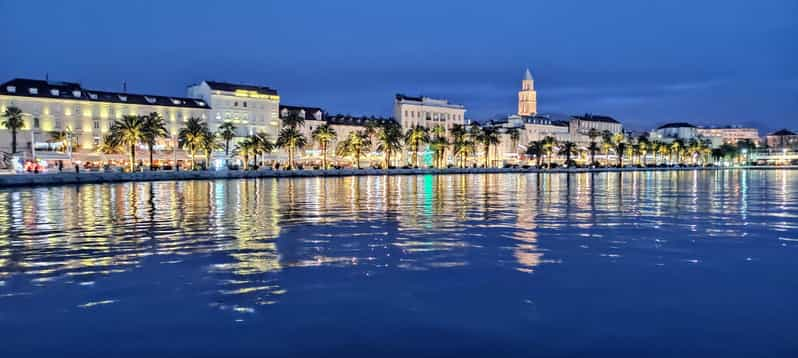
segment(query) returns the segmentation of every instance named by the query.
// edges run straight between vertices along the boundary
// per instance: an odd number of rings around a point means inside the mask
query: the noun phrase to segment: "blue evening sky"
[[[480,120],[516,111],[516,93],[525,67],[529,66],[535,76],[540,112],[571,114],[590,112],[615,116],[633,129],[646,129],[668,121],[687,121],[699,124],[750,124],[767,131],[783,127],[798,129],[798,0],[648,1],[632,0],[396,1],[22,1],[0,0],[0,82],[16,77],[42,78],[48,72],[51,80],[79,81],[88,88],[119,90],[125,80],[129,91],[185,96],[185,86],[205,79],[266,85],[279,89],[284,104],[320,106],[334,113],[390,115],[395,92],[440,96],[467,105],[469,118]]]

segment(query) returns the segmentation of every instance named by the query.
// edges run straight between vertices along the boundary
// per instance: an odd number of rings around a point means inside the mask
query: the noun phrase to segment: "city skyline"
[[[422,14],[409,10],[418,5],[411,1],[389,11],[379,5],[353,1],[332,6],[316,2],[309,7],[316,11],[299,11],[301,5],[237,3],[238,7],[203,4],[195,9],[177,4],[158,5],[146,2],[121,6],[98,3],[51,4],[56,10],[41,15],[23,3],[0,3],[3,13],[15,14],[0,26],[8,48],[0,57],[2,79],[22,77],[81,82],[92,88],[120,91],[125,81],[130,92],[185,96],[186,87],[206,79],[268,86],[280,90],[283,104],[320,106],[333,113],[390,116],[393,96],[398,93],[446,98],[469,107],[468,118],[482,121],[515,112],[519,80],[528,66],[534,74],[540,112],[571,115],[589,112],[613,116],[632,129],[649,129],[668,122],[684,121],[700,125],[750,125],[765,133],[792,126],[791,116],[798,107],[798,77],[795,64],[796,46],[789,41],[796,29],[789,16],[797,6],[786,1],[766,1],[755,4],[732,2],[721,8],[703,1],[687,10],[666,3],[642,5],[630,2],[613,8],[611,13],[600,8],[571,15],[567,5],[503,3],[487,9],[476,19],[469,6],[452,3],[428,5]],[[544,14],[523,25],[513,19],[498,29],[466,25],[472,19],[500,21],[509,9]],[[438,19],[440,26],[404,29],[400,24]],[[635,25],[637,34],[625,34],[623,27]],[[314,24],[313,29],[295,25],[291,20]],[[62,53],[66,61],[53,61],[52,52]],[[68,41],[64,40],[94,36],[93,41]],[[713,19],[708,23],[699,22],[703,15]],[[181,7],[177,16],[169,7]],[[31,26],[42,21],[52,26]],[[128,19],[132,25],[118,27]]]

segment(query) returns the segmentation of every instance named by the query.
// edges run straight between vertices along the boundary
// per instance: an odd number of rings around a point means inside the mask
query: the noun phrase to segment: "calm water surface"
[[[0,190],[0,356],[376,356],[557,356],[602,355],[643,356],[796,356],[798,344],[798,170],[549,175],[523,174],[232,180],[112,184]]]

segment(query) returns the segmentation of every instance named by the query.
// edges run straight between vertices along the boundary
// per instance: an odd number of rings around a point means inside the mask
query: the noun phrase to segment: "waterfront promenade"
[[[245,171],[239,170],[201,171],[147,171],[130,173],[120,172],[92,172],[86,171],[78,173],[72,172],[28,174],[30,173],[0,175],[0,187],[50,186],[58,185],[160,181],[187,180],[241,179],[258,178],[325,177],[401,175],[441,175],[464,174],[521,173],[576,173],[599,172],[639,172],[662,171],[689,171],[698,170],[707,171],[744,169],[763,170],[786,169],[798,169],[798,166],[746,166],[744,167],[653,167],[641,168],[637,167],[615,168],[567,168],[541,169],[533,167],[529,168],[447,168],[437,169],[427,168],[409,169],[399,168],[386,170],[378,169],[341,169],[319,170],[272,170],[270,169]]]

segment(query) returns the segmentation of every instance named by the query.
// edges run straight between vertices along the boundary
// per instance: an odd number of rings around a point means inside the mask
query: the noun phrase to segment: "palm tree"
[[[670,151],[672,156],[675,156],[676,160],[674,161],[678,163],[681,162],[681,152],[684,147],[684,142],[680,139],[675,139],[670,145]]]
[[[439,168],[443,167],[443,160],[445,156],[445,152],[449,145],[448,139],[444,136],[437,135],[430,141],[430,147],[433,152],[434,166]]]
[[[255,140],[253,135],[253,137],[248,137],[240,141],[236,146],[236,152],[243,157],[244,169],[246,171],[249,167],[249,156],[255,152],[258,145]]]
[[[6,109],[2,116],[4,118],[0,124],[11,131],[12,138],[11,153],[12,155],[16,153],[17,143],[17,134],[18,130],[24,128],[24,124],[23,113],[19,108],[13,106],[6,108]]]
[[[490,149],[492,145],[498,145],[500,142],[497,128],[493,127],[482,127],[479,131],[475,136],[475,141],[483,145],[483,149],[485,154],[485,160],[484,164],[486,169],[489,165],[490,161]]]
[[[181,147],[189,153],[190,157],[191,168],[192,170],[196,169],[195,154],[203,148],[204,141],[207,134],[207,124],[202,119],[194,117],[190,117],[186,123],[185,127],[181,128],[178,134],[178,142]]]
[[[297,128],[295,125],[289,125],[282,128],[276,142],[276,146],[282,148],[286,148],[288,152],[289,160],[288,166],[289,170],[293,170],[295,168],[294,159],[294,153],[297,148],[303,148],[306,143],[306,139]]]
[[[377,150],[382,151],[385,157],[385,169],[390,168],[392,154],[396,151],[402,150],[402,138],[401,127],[397,122],[391,121],[381,126],[377,133],[377,137],[378,143]]]
[[[408,148],[412,153],[413,162],[416,167],[420,166],[418,159],[418,152],[420,148],[421,144],[427,144],[430,140],[429,133],[427,128],[420,125],[417,125],[408,129],[405,135],[404,141]]]
[[[548,163],[548,168],[552,168],[552,159],[554,152],[555,147],[557,146],[557,142],[555,138],[551,136],[546,136],[541,143],[542,145],[543,152],[546,154]]]
[[[143,116],[129,115],[125,115],[121,119],[114,122],[110,129],[109,144],[115,147],[125,147],[129,148],[129,169],[131,173],[135,170],[135,158],[136,144],[146,139],[146,122]]]
[[[51,143],[61,144],[61,148],[57,149],[61,152],[66,151],[67,147],[71,144],[73,148],[77,146],[77,142],[75,137],[70,135],[67,131],[56,131],[50,133],[51,139]]]
[[[264,157],[266,153],[270,153],[275,147],[275,143],[270,140],[268,134],[264,132],[259,132],[251,136],[251,139],[254,144],[254,150],[255,160],[257,165],[259,166],[262,164]],[[258,160],[258,155],[260,155],[260,160]]]
[[[320,148],[322,152],[322,169],[328,169],[327,160],[327,153],[328,145],[337,138],[337,134],[334,128],[325,123],[319,126],[313,130],[312,135],[313,140],[319,143]]]
[[[613,144],[615,153],[617,157],[617,167],[623,167],[623,157],[626,151],[627,147],[626,138],[623,133],[616,133],[612,136],[611,143]]]
[[[641,163],[643,167],[647,166],[646,158],[647,154],[651,148],[653,146],[652,145],[648,138],[644,136],[640,136],[637,142],[639,150],[639,153],[641,157],[642,158]]]
[[[570,141],[562,142],[559,152],[560,155],[566,155],[566,160],[565,164],[568,168],[572,163],[571,156],[578,153],[576,144]]]
[[[204,153],[205,159],[205,169],[210,168],[211,164],[211,158],[213,151],[217,150],[222,148],[217,141],[216,133],[212,132],[206,125],[204,134],[202,140],[201,148]]]
[[[597,137],[601,136],[601,132],[600,132],[595,128],[590,128],[587,134],[590,140],[590,145],[587,147],[590,152],[590,157],[591,165],[595,165],[595,155],[599,148],[595,140]]]
[[[526,154],[531,156],[533,154],[536,158],[536,166],[539,168],[542,162],[542,157],[544,153],[544,149],[542,141],[532,141],[527,144]]]
[[[282,119],[283,126],[288,127],[294,127],[292,128],[302,127],[304,124],[305,118],[300,115],[298,111],[289,111],[288,115]]]
[[[509,137],[511,142],[512,149],[511,152],[514,153],[518,153],[517,149],[518,143],[520,139],[521,134],[519,128],[514,127],[512,128],[507,128],[505,132]]]
[[[231,122],[225,122],[219,126],[217,134],[224,140],[225,157],[229,157],[230,142],[236,135],[235,131],[236,129],[235,125]]]
[[[460,158],[459,162],[461,167],[465,167],[465,157],[468,153],[473,144],[468,140],[467,132],[465,127],[460,124],[454,124],[451,129],[450,132],[452,139],[453,151],[453,155]]]
[[[168,137],[168,132],[166,128],[166,124],[162,116],[156,112],[153,112],[148,115],[143,117],[144,121],[144,141],[148,147],[149,155],[149,164],[150,170],[154,170],[154,164],[153,157],[154,147],[158,138],[164,138]]]
[[[353,156],[356,164],[356,168],[360,170],[360,158],[363,151],[369,149],[371,144],[367,130],[352,131],[347,138],[339,144],[336,151],[338,156]]]
[[[661,159],[664,158],[670,154],[670,147],[667,143],[659,141],[657,141],[656,144],[658,148],[658,150],[657,151]],[[666,161],[667,163],[667,158]]]

